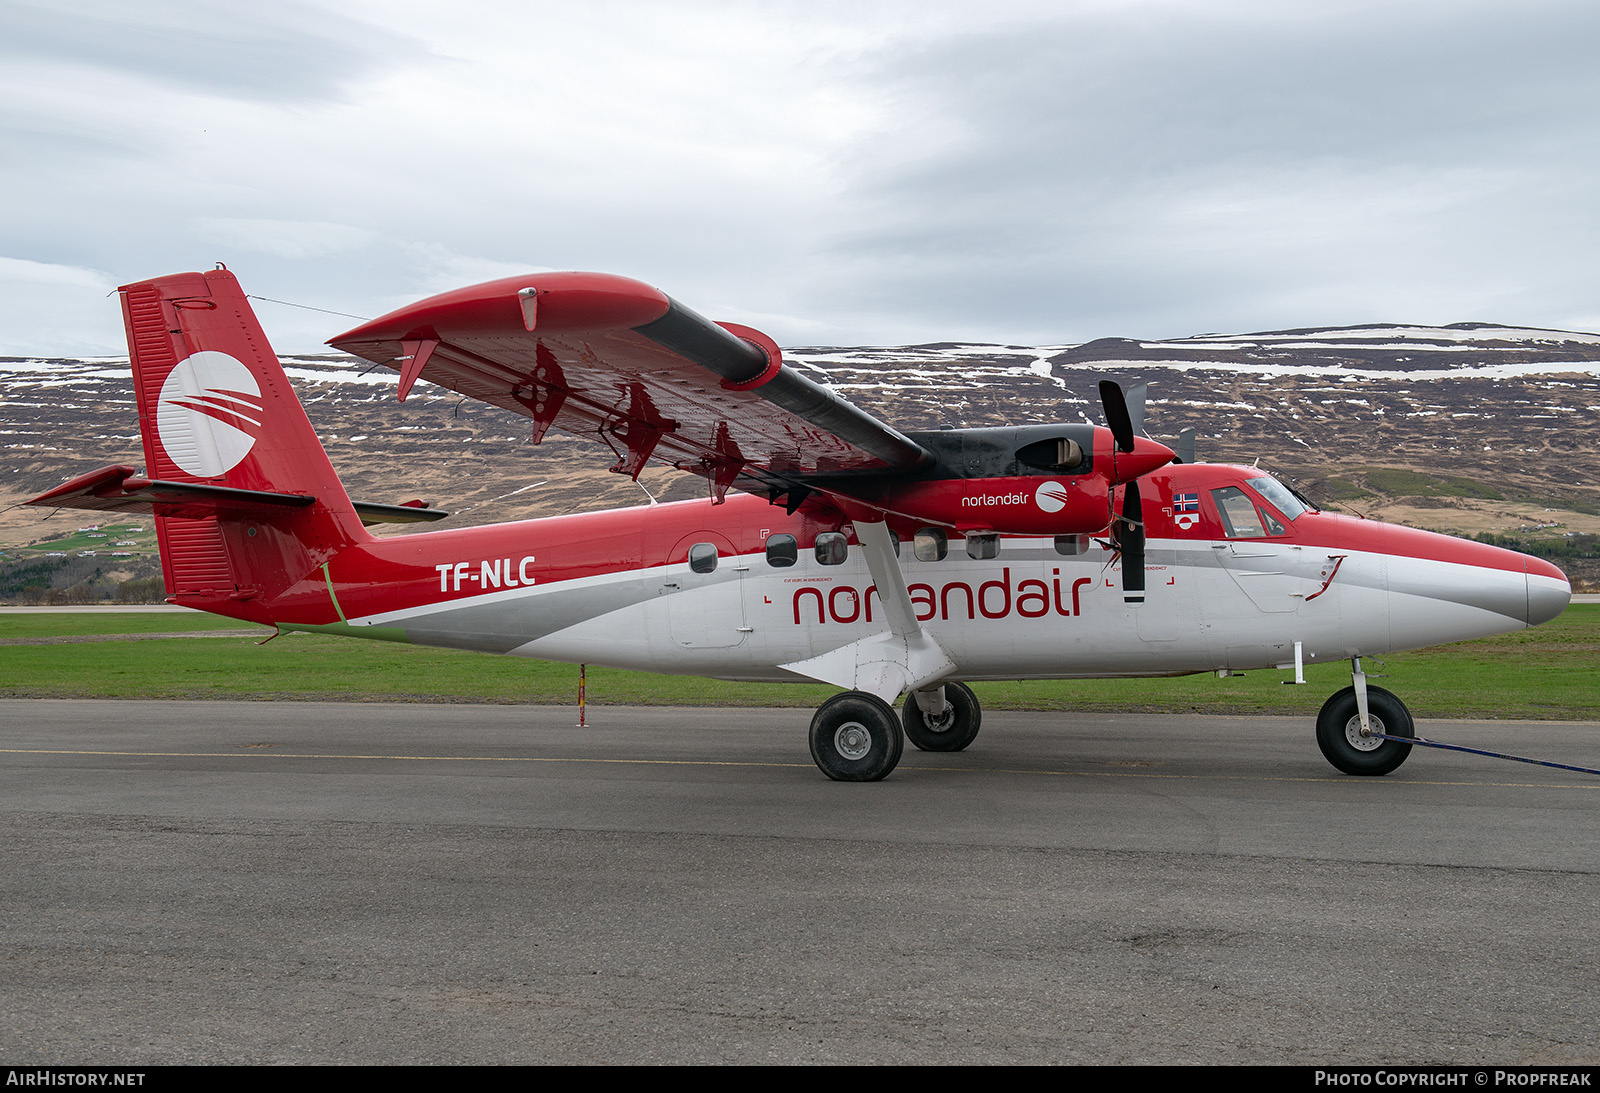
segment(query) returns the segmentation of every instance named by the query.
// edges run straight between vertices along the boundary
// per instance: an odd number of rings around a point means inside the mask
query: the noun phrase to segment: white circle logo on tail
[[[1035,502],[1045,513],[1055,513],[1061,511],[1070,502],[1070,493],[1065,485],[1052,480],[1047,480],[1039,485],[1035,494]]]
[[[199,351],[177,364],[161,386],[155,425],[163,447],[176,466],[196,477],[218,477],[237,466],[251,451],[262,429],[263,405],[259,385],[249,369],[234,357],[220,351]]]

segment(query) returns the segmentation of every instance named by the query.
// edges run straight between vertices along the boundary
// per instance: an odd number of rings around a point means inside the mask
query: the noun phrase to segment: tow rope
[[[1371,737],[1381,739],[1473,754],[1565,770],[1596,775],[1600,775],[1600,769],[1557,763],[1435,741],[1419,737],[1406,737],[1372,732]]]

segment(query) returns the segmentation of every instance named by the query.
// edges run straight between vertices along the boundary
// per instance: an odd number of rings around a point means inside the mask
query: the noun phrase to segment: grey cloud
[[[1151,336],[1275,322],[1321,298],[1341,308],[1415,302],[1399,290],[1419,282],[1435,287],[1441,307],[1470,307],[1493,294],[1469,283],[1477,266],[1493,282],[1517,264],[1524,282],[1505,298],[1568,300],[1573,246],[1600,230],[1585,194],[1598,168],[1592,122],[1600,78],[1586,51],[1600,25],[1600,9],[1575,3],[1397,5],[1163,8],[1159,20],[1117,11],[930,41],[915,49],[869,58],[854,78],[889,107],[894,123],[836,166],[852,180],[850,214],[824,249],[851,276],[833,281],[823,308],[868,297],[903,300],[902,316],[925,315],[956,286],[973,307],[1019,324],[1018,337],[1055,325],[1059,337],[1121,333]],[[1142,316],[1143,329],[1106,330],[1116,315]],[[1321,314],[1307,321],[1422,316]]]
[[[1600,27],[1600,9],[1570,4],[1489,7],[1462,5],[1386,5],[1354,18],[1243,19],[1217,17],[1207,9],[1170,11],[1160,24],[1116,14],[933,42],[922,50],[886,60],[868,79],[958,126],[965,135],[954,148],[971,169],[989,153],[1015,178],[1138,175],[1223,164],[1269,165],[1310,155],[1431,164],[1437,157],[1498,159],[1507,149],[1488,142],[1506,138],[1516,147],[1565,142],[1575,113],[1593,110],[1600,81],[1588,49]],[[905,172],[924,184],[953,165],[934,149],[924,170]],[[969,182],[969,172],[948,175],[953,185]]]
[[[30,123],[10,124],[0,118],[0,163],[5,165],[1,170],[14,174],[27,174],[37,172],[41,165],[64,163],[87,163],[106,158],[144,154],[139,141],[131,135],[119,135],[103,129],[91,132],[69,131],[66,126],[54,129],[42,128]]]
[[[44,4],[13,0],[0,6],[0,59],[51,61],[117,71],[155,81],[186,86],[229,98],[278,102],[315,101],[339,97],[346,86],[367,76],[379,63],[415,58],[424,51],[419,43],[318,6],[296,3],[206,5],[168,0],[141,0],[137,3]]]

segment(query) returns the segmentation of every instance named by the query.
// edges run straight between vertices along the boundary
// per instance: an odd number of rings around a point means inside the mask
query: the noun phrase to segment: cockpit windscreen
[[[1296,495],[1276,479],[1264,476],[1246,480],[1247,484],[1287,518],[1292,521],[1310,509]]]

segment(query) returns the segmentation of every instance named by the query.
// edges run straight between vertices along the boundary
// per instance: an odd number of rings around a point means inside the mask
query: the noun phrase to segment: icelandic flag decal
[[[1173,499],[1174,522],[1179,530],[1188,531],[1197,525],[1199,521],[1199,499],[1198,492],[1176,493]]]

